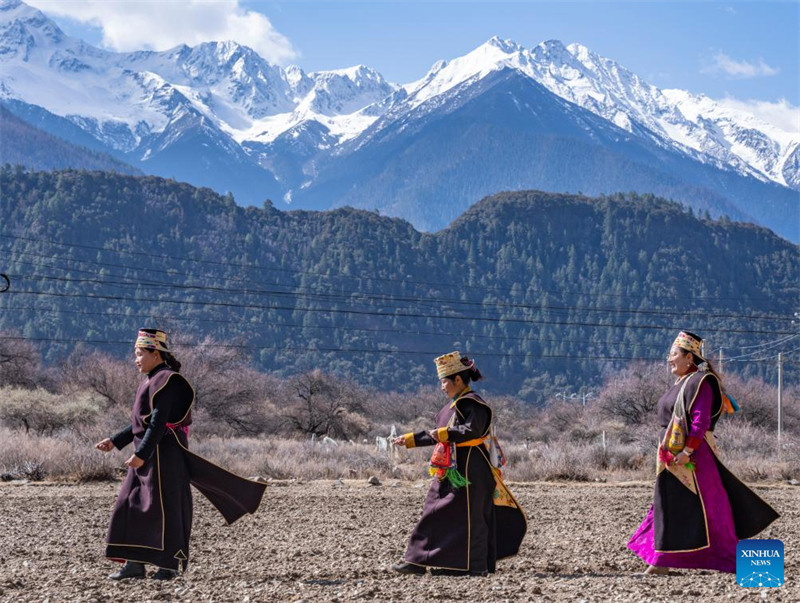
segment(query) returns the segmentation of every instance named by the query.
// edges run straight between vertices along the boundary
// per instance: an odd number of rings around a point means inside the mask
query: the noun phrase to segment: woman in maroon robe
[[[470,382],[483,378],[472,361],[455,351],[435,359],[442,389],[451,400],[436,415],[436,430],[401,435],[393,443],[407,447],[435,446],[431,462],[431,472],[434,477],[423,507],[422,516],[410,537],[404,562],[393,566],[394,571],[407,574],[425,574],[428,567],[433,575],[462,575],[483,576],[495,571],[496,561],[516,554],[527,529],[527,521],[521,508],[502,481],[499,471],[492,463],[487,445],[491,433],[492,410],[469,386]]]
[[[723,397],[719,378],[701,354],[702,339],[690,332],[681,332],[672,346],[668,360],[671,371],[677,379],[673,385],[659,400],[657,409],[660,422],[667,434],[659,446],[654,501],[643,522],[631,538],[627,546],[648,564],[645,573],[667,574],[669,568],[692,568],[717,570],[732,573],[736,571],[736,548],[739,540],[753,537],[764,529],[779,516],[772,508],[732,474],[718,458],[713,432],[717,421],[723,410]],[[679,423],[685,426],[685,438],[673,437],[673,453],[669,449],[669,435],[672,431],[671,422],[680,419]],[[707,370],[698,372],[698,365],[707,364]]]
[[[247,512],[252,513],[258,508],[266,486],[234,475],[189,452],[188,436],[194,392],[187,380],[179,373],[181,364],[169,353],[165,332],[154,329],[139,330],[135,348],[136,367],[147,376],[138,389],[131,414],[131,424],[120,432],[95,444],[98,449],[107,452],[115,448],[120,450],[132,442],[136,451],[125,461],[128,471],[113,511],[107,537],[106,557],[126,564],[117,572],[110,575],[110,579],[140,578],[145,576],[145,564],[149,563],[159,568],[151,578],[166,581],[187,567],[192,519],[192,500],[190,484],[198,488],[231,523]]]

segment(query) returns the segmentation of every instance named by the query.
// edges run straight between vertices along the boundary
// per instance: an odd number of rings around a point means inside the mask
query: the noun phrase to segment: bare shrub
[[[373,391],[367,392],[367,403],[366,410],[372,419],[386,426],[393,423],[397,426],[406,426],[421,419],[425,420],[432,428],[432,422],[435,415],[445,402],[444,395],[437,386],[420,387],[416,392],[403,393],[380,391]]]
[[[0,450],[0,475],[21,479],[39,480],[44,479],[79,481],[111,479],[122,474],[123,453],[119,452],[105,454],[93,449],[93,441],[73,433],[63,432],[53,436],[36,436],[0,428],[0,437],[4,443]]]
[[[527,433],[533,423],[537,408],[517,397],[511,396],[497,396],[486,399],[493,411],[493,420],[498,437],[504,440],[520,439],[522,433]]]
[[[662,364],[647,364],[637,363],[631,365],[624,371],[612,375],[608,378],[595,403],[607,417],[618,419],[629,425],[637,425],[655,421],[655,410],[659,399],[669,385],[668,375]]]
[[[208,414],[212,421],[220,422],[230,427],[236,434],[255,435],[275,426],[269,414],[270,406],[264,403],[267,399],[267,392],[275,392],[278,382],[272,377],[253,369],[241,349],[216,346],[213,340],[205,339],[200,346],[181,348],[178,356],[183,366],[181,370],[195,390],[195,407]]]
[[[724,384],[726,392],[735,398],[740,407],[740,412],[733,416],[736,421],[743,421],[757,427],[765,428],[771,430],[777,430],[777,402],[778,394],[777,387],[757,378],[744,379],[735,375],[730,375],[725,378]],[[800,433],[800,409],[798,403],[800,399],[796,388],[786,388],[783,394],[783,429],[787,432]]]
[[[79,430],[92,423],[101,411],[102,404],[98,399],[86,394],[71,396],[51,393],[41,389],[32,390],[13,388],[0,389],[0,421],[10,428],[24,429],[26,433],[32,432],[42,435],[47,434],[51,435],[58,430],[65,429]]]
[[[366,432],[368,425],[362,418],[364,410],[365,392],[349,382],[341,381],[319,371],[313,371],[290,378],[282,389],[285,408],[282,414],[286,423],[293,432],[306,435],[329,436],[337,438],[353,438],[361,436]]]
[[[33,388],[44,384],[44,373],[41,363],[41,357],[33,343],[20,339],[15,339],[13,334],[7,333],[0,333],[9,339],[0,338],[0,387],[10,387]]]
[[[134,400],[135,394],[143,376],[138,371],[133,362],[133,356],[127,361],[120,360],[99,352],[88,352],[79,348],[74,351],[61,370],[62,389],[66,392],[77,391],[91,391],[106,401],[108,406],[120,408],[130,408]]]
[[[559,446],[552,447],[545,445],[530,453],[527,462],[507,468],[507,474],[510,479],[521,481],[589,481],[593,479],[592,470],[592,465],[588,464],[592,453],[591,449],[585,447],[565,449]]]
[[[11,471],[11,475],[16,475],[20,479],[27,479],[31,481],[43,481],[46,475],[44,466],[41,462],[33,461],[25,461],[22,465]]]

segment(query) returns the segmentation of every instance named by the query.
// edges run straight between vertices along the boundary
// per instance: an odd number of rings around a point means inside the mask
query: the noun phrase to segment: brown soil
[[[406,601],[442,600],[485,601],[635,601],[800,600],[800,558],[800,488],[780,485],[757,488],[760,494],[782,513],[782,518],[760,537],[782,539],[786,549],[786,585],[779,589],[738,588],[732,575],[701,571],[677,571],[671,576],[640,576],[643,565],[626,547],[626,541],[644,516],[651,498],[650,484],[515,484],[511,486],[532,520],[520,556],[499,563],[498,573],[488,578],[423,577],[395,575],[388,567],[401,559],[407,537],[419,514],[426,489],[424,483],[375,486],[353,481],[340,485],[329,482],[271,484],[260,510],[229,527],[200,494],[196,494],[190,570],[169,583],[139,580],[114,583],[105,577],[119,566],[103,558],[103,541],[109,513],[119,485],[0,484],[0,601],[349,601],[353,600]]]

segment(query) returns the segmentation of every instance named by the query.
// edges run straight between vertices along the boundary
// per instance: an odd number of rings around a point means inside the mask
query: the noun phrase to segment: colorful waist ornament
[[[456,444],[452,442],[448,443],[440,443],[435,444],[431,458],[429,471],[431,476],[434,476],[441,481],[447,479],[453,488],[459,488],[470,484],[468,480],[457,470]]]
[[[168,422],[166,425],[168,429],[175,431],[180,431],[184,433],[188,438],[189,432],[189,426],[180,424],[181,423],[175,424]]]

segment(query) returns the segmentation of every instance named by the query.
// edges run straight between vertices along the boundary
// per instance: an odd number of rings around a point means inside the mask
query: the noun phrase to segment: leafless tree
[[[318,370],[294,376],[287,381],[284,387],[286,407],[282,414],[286,423],[292,431],[310,435],[338,437],[355,437],[361,435],[366,429],[368,425],[363,415],[364,409],[365,391],[348,382],[340,381]]]
[[[654,421],[654,414],[659,399],[668,387],[670,382],[663,364],[633,364],[623,371],[610,376],[598,396],[596,405],[606,417],[623,421],[626,425],[638,425]]]
[[[436,412],[444,405],[446,398],[437,386],[420,387],[417,391],[400,393],[396,392],[380,391],[369,392],[368,406],[366,412],[370,418],[381,422],[407,426],[414,425],[421,421],[431,425]]]
[[[216,345],[214,340],[206,339],[198,346],[176,347],[176,356],[183,365],[181,370],[195,390],[195,406],[213,420],[222,422],[232,428],[235,433],[252,435],[264,432],[275,422],[269,414],[271,393],[277,388],[277,379],[255,370],[241,349]]]
[[[10,339],[14,336],[5,332],[0,335],[10,337],[7,339],[0,337],[0,387],[5,386],[32,388],[43,383],[44,378],[40,354],[31,342],[19,339]]]
[[[41,389],[5,388],[0,396],[0,422],[13,429],[23,429],[27,433],[33,432],[39,435],[51,435],[60,430],[69,429],[80,432],[82,426],[93,423],[99,414],[102,406],[101,401],[86,395],[73,397],[54,393]]]
[[[132,405],[136,391],[142,378],[132,360],[120,360],[99,352],[89,352],[79,347],[69,358],[61,370],[62,376],[62,386],[65,391],[75,391],[86,390],[96,393],[110,405],[119,408],[128,408]]]
[[[759,427],[772,431],[777,430],[777,402],[778,394],[776,385],[769,384],[758,378],[743,379],[737,375],[727,374],[724,380],[725,391],[735,398],[740,407],[740,411],[734,419],[744,421],[754,426]],[[790,387],[786,387],[783,392],[782,418],[784,431],[791,432],[800,429],[800,411],[797,404],[797,389]]]

